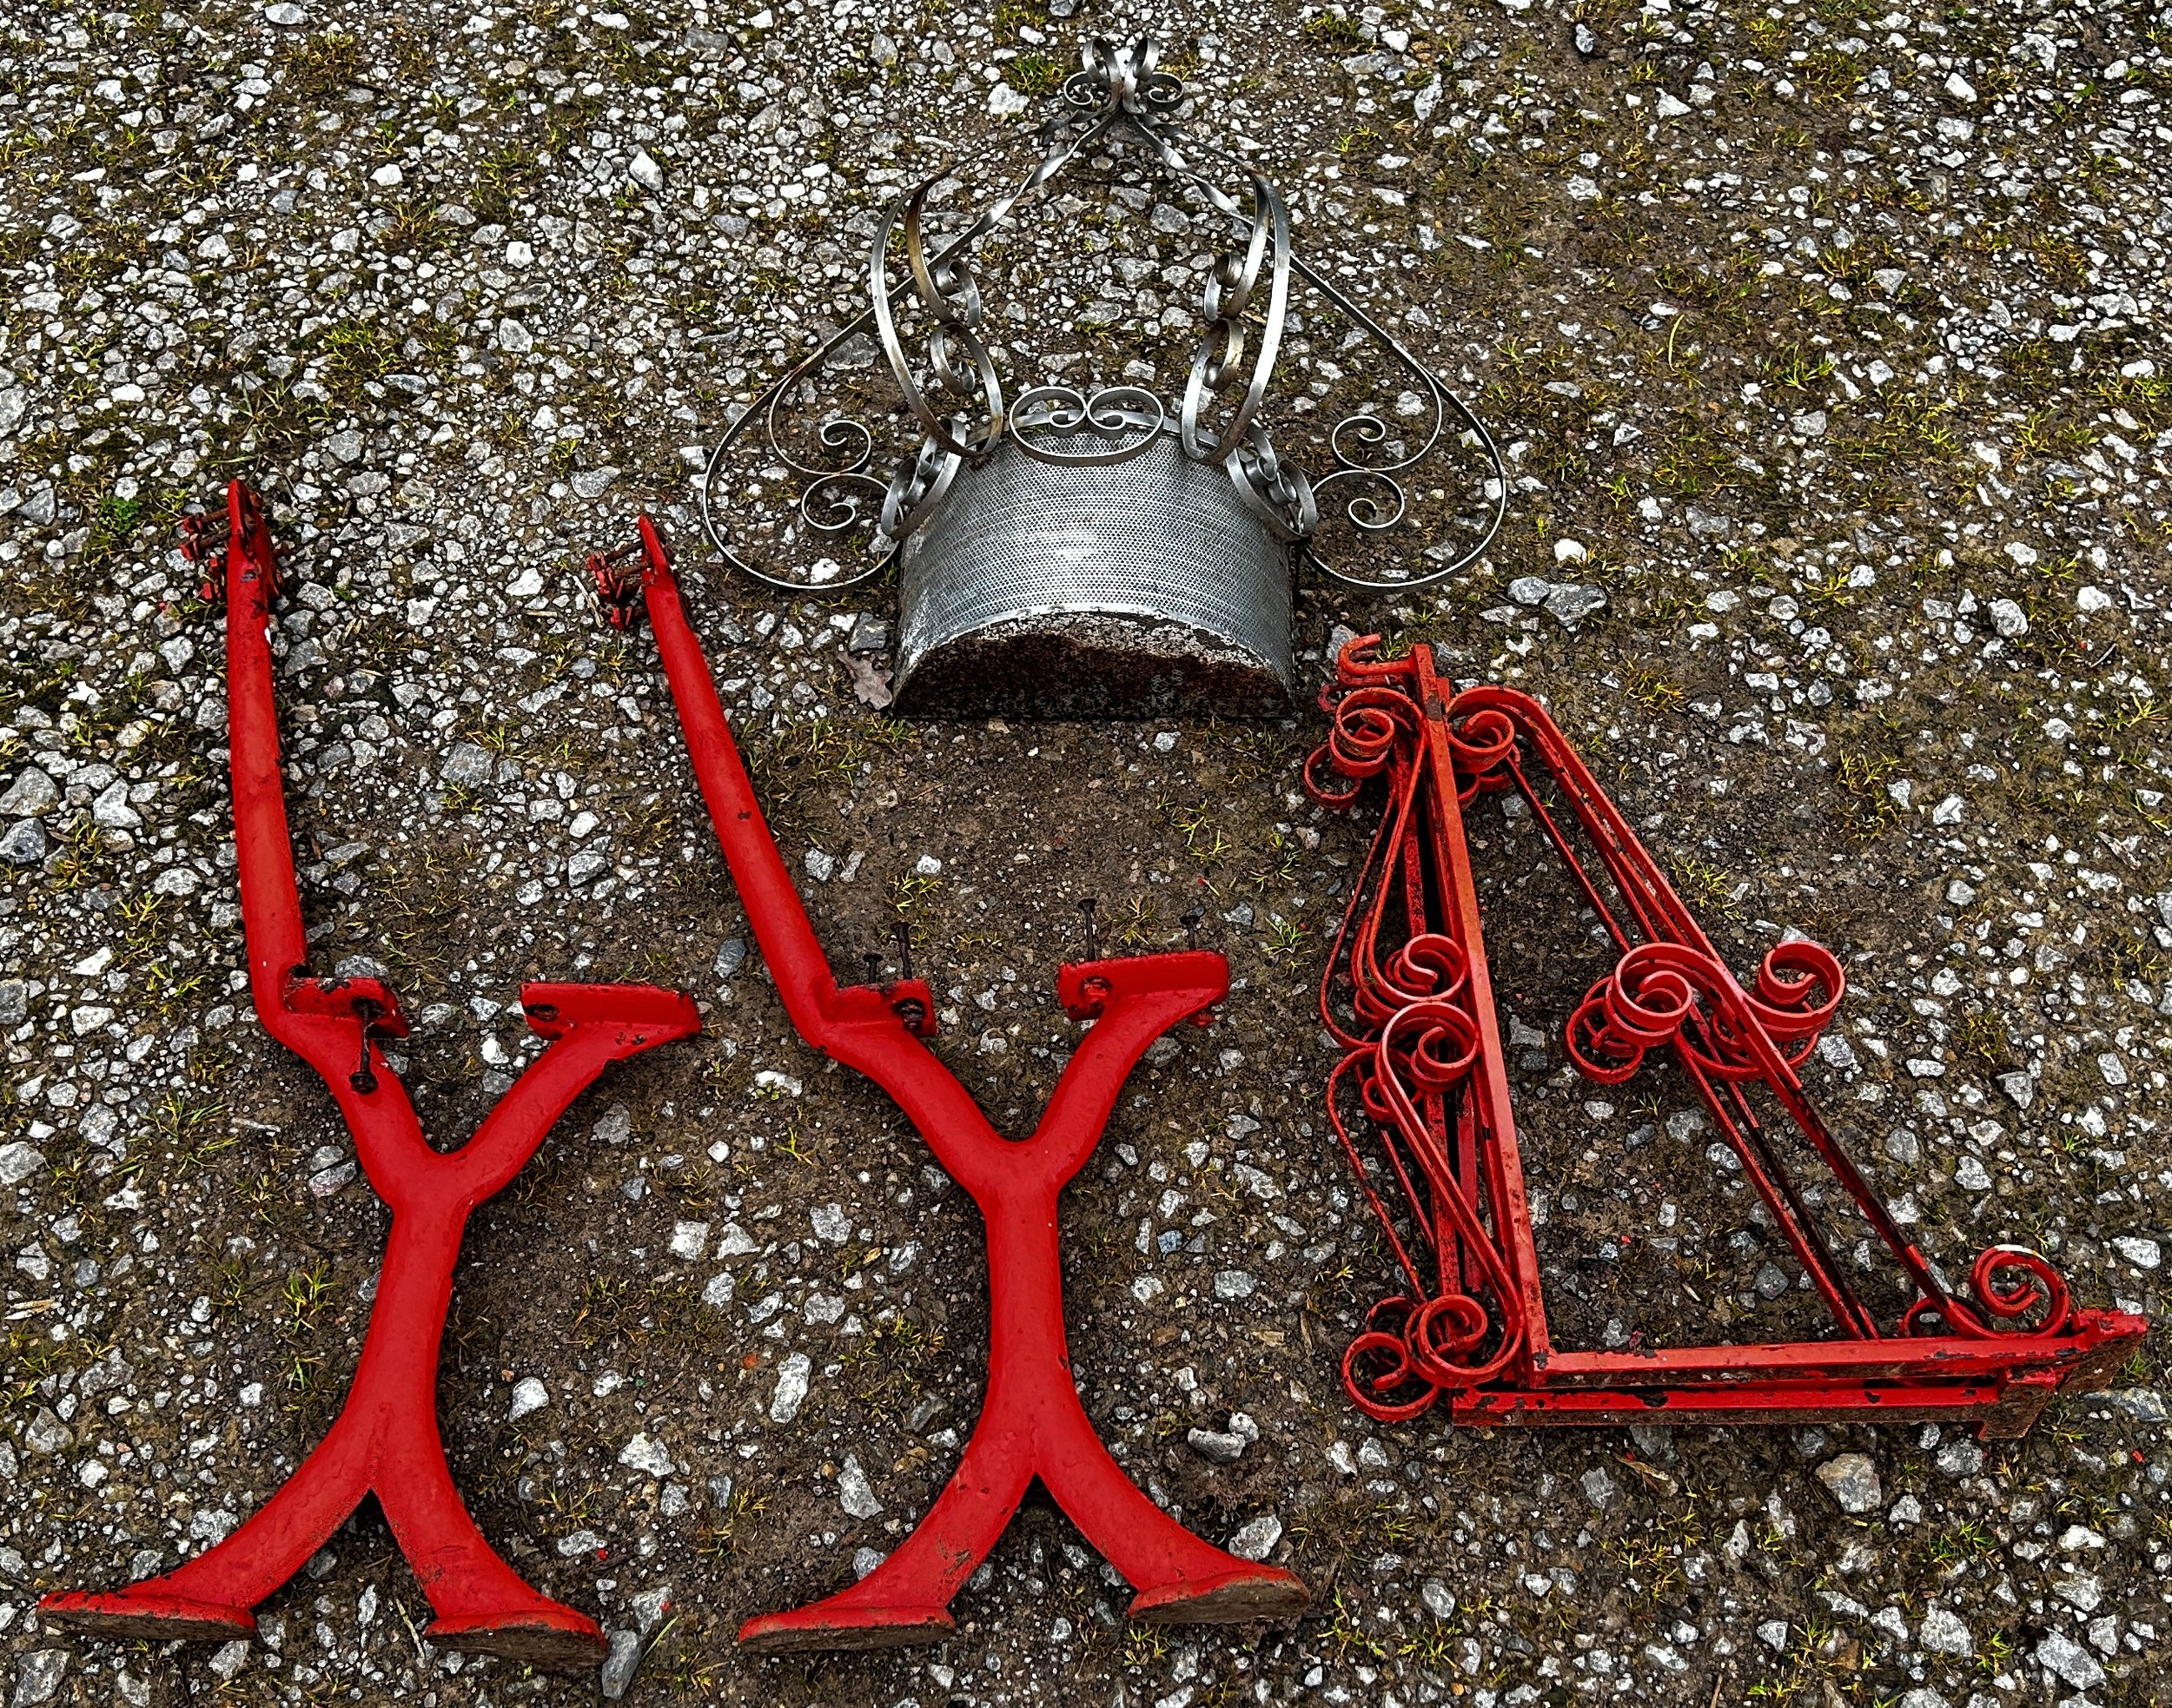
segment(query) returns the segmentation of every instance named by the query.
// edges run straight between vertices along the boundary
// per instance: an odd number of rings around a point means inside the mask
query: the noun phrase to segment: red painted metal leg
[[[425,1139],[404,1089],[377,1046],[407,1031],[395,995],[380,980],[311,978],[281,786],[271,659],[264,630],[278,577],[256,500],[237,482],[229,492],[227,589],[230,739],[239,871],[253,997],[266,1030],[315,1067],[334,1097],[369,1182],[394,1214],[362,1353],[340,1417],[283,1487],[228,1539],[171,1573],[108,1593],[70,1592],[45,1598],[43,1610],[58,1619],[121,1637],[226,1638],[254,1630],[253,1609],[321,1547],[365,1496],[374,1493],[438,1617],[428,1632],[440,1644],[550,1665],[593,1664],[605,1652],[600,1631],[588,1617],[540,1594],[490,1548],[460,1501],[446,1462],[434,1409],[440,1344],[467,1215],[516,1175],[573,1100],[612,1063],[699,1030],[692,999],[656,987],[543,983],[524,986],[521,1001],[531,1029],[551,1042],[458,1151],[440,1154]]]
[[[1194,952],[1067,964],[1059,970],[1058,996],[1072,1018],[1095,1022],[1068,1064],[1031,1137],[1005,1140],[922,1041],[933,1034],[931,992],[918,980],[839,989],[765,825],[684,610],[660,539],[642,519],[639,582],[702,793],[766,964],[796,1029],[808,1043],[871,1076],[903,1108],[947,1171],[972,1195],[987,1227],[991,1348],[983,1409],[956,1473],[920,1524],[882,1566],[853,1587],[803,1608],[761,1616],[742,1627],[740,1643],[758,1652],[874,1647],[930,1640],[952,1627],[947,1603],[993,1546],[1036,1475],[1081,1531],[1139,1591],[1132,1612],[1142,1620],[1214,1622],[1294,1616],[1308,1602],[1302,1583],[1283,1569],[1241,1560],[1184,1530],[1129,1482],[1096,1435],[1077,1394],[1064,1336],[1057,1215],[1061,1191],[1096,1146],[1122,1084],[1150,1043],[1181,1020],[1203,1017],[1228,988],[1222,957]],[[625,554],[591,559],[607,612],[619,627],[631,620],[636,584]]]
[[[758,1653],[878,1648],[939,1640],[955,1626],[947,1605],[997,1543],[1033,1480],[1031,1442],[1015,1434],[1017,1420],[994,1417],[986,1405],[956,1472],[917,1526],[877,1569],[851,1588],[800,1608],[758,1616],[742,1625],[738,1645]]]

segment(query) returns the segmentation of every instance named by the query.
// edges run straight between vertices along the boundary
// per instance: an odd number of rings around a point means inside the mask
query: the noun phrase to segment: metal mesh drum
[[[905,542],[900,559],[899,707],[913,712],[978,716],[1000,712],[1051,717],[1163,716],[1192,703],[1250,716],[1286,710],[1294,680],[1290,635],[1293,544],[1277,532],[1224,469],[1192,461],[1166,430],[1127,460],[1103,465],[1041,462],[1006,440],[984,464],[962,468],[927,524]],[[1090,449],[1090,434],[1072,447]]]

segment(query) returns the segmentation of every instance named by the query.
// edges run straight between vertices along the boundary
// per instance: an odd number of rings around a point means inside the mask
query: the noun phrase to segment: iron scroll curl
[[[1048,465],[1096,466],[1126,461],[1173,434],[1189,462],[1224,471],[1246,507],[1334,580],[1365,591],[1404,591],[1431,586],[1464,571],[1490,548],[1505,518],[1508,482],[1506,463],[1485,424],[1441,379],[1295,247],[1290,212],[1275,184],[1213,142],[1196,145],[1178,122],[1188,96],[1182,80],[1159,69],[1160,47],[1149,38],[1119,45],[1096,37],[1050,104],[1036,164],[940,244],[927,232],[928,210],[957,161],[901,193],[879,220],[865,262],[866,308],[760,392],[731,423],[708,457],[696,491],[703,533],[725,561],[755,581],[791,593],[843,593],[897,566],[904,543],[943,506],[961,474],[1008,448]],[[1010,399],[984,327],[984,295],[971,263],[981,244],[1088,151],[1118,140],[1139,145],[1169,178],[1227,222],[1230,242],[1210,265],[1201,302],[1202,328],[1174,408],[1138,386],[1112,387],[1087,398],[1060,384],[1030,385]],[[1346,415],[1321,435],[1327,469],[1305,468],[1278,445],[1267,419],[1296,285],[1352,324],[1403,381],[1401,422],[1375,405]],[[1487,503],[1460,552],[1422,573],[1366,577],[1330,558],[1318,535],[1324,515],[1374,540],[1412,521],[1410,477],[1453,434],[1483,458]],[[867,562],[851,568],[826,557],[803,571],[758,558],[719,487],[726,470],[752,451],[796,489],[782,512],[809,542],[864,534]],[[879,349],[913,441],[885,472],[877,427],[839,407],[794,433],[786,417],[816,401],[818,379],[846,347],[864,339]],[[926,324],[917,360],[909,353],[900,310]],[[1216,162],[1211,174],[1187,156],[1196,146]],[[1215,182],[1225,170],[1241,195]],[[763,481],[744,496],[764,500]]]

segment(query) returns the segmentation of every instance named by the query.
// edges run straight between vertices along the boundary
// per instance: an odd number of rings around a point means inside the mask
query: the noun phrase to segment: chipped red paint
[[[1975,1259],[1966,1297],[1945,1286],[1808,1102],[1797,1074],[1844,994],[1838,961],[1817,943],[1789,940],[1768,952],[1750,988],[1739,983],[1546,712],[1526,693],[1489,685],[1454,691],[1424,646],[1386,662],[1367,636],[1348,643],[1321,701],[1333,729],[1306,765],[1307,790],[1324,805],[1350,807],[1374,778],[1385,783],[1384,811],[1321,987],[1321,1015],[1345,1053],[1328,1080],[1328,1114],[1401,1273],[1402,1290],[1375,1305],[1344,1357],[1344,1385],[1360,1407],[1381,1420],[1408,1420],[1443,1400],[1454,1418],[1480,1423],[1765,1422],[1853,1419],[1974,1420],[1986,1436],[2023,1434],[2055,1390],[2102,1386],[2148,1326],[2131,1314],[2073,1307],[2064,1280],[2037,1253],[1997,1246]],[[1607,1085],[1628,1080],[1649,1050],[1670,1048],[1838,1327],[1831,1340],[1569,1353],[1553,1347],[1461,811],[1478,794],[1518,793],[1621,954],[1568,1020],[1566,1051],[1584,1076]],[[1756,1086],[1778,1106],[1897,1268],[1911,1302],[1884,1328],[1842,1268],[1749,1093]],[[1532,775],[1536,767],[1597,859],[1588,867]]]
[[[1091,1022],[1031,1135],[1006,1140],[924,1043],[936,1032],[931,991],[917,979],[839,988],[765,824],[691,627],[661,540],[646,517],[640,520],[640,586],[704,799],[767,967],[795,1028],[809,1044],[874,1079],[905,1112],[942,1164],[974,1199],[986,1223],[991,1342],[984,1407],[955,1473],[918,1526],[876,1570],[852,1587],[811,1605],[749,1620],[738,1640],[756,1652],[878,1647],[937,1640],[954,1627],[946,1605],[993,1546],[1036,1476],[1082,1533],[1137,1590],[1131,1616],[1149,1622],[1228,1622],[1294,1616],[1308,1604],[1304,1586],[1288,1571],[1235,1558],[1185,1530],[1130,1483],[1096,1433],[1081,1402],[1065,1341],[1058,1235],[1058,1196],[1096,1146],[1125,1078],[1155,1038],[1183,1020],[1202,1017],[1228,988],[1222,957],[1197,951],[1065,963],[1058,971],[1058,997],[1072,1019]],[[630,609],[628,555],[592,559],[607,614]]]
[[[440,1346],[465,1224],[473,1209],[514,1178],[564,1110],[610,1063],[699,1031],[699,1013],[686,995],[646,985],[528,983],[520,996],[530,1029],[552,1041],[458,1150],[440,1154],[426,1140],[403,1086],[378,1047],[408,1030],[394,991],[380,979],[312,977],[283,799],[268,622],[279,575],[258,499],[237,480],[229,489],[224,573],[232,782],[240,888],[253,1003],[266,1031],[314,1067],[333,1096],[369,1182],[393,1213],[389,1236],[358,1366],[340,1417],[293,1476],[232,1535],[172,1572],[106,1593],[75,1592],[44,1597],[42,1611],[64,1623],[122,1638],[226,1640],[254,1632],[254,1608],[316,1552],[366,1495],[374,1494],[437,1616],[425,1633],[439,1645],[554,1667],[595,1665],[606,1647],[593,1619],[534,1591],[489,1546],[463,1506],[447,1466],[434,1407]],[[215,542],[199,526],[189,539],[216,594]]]

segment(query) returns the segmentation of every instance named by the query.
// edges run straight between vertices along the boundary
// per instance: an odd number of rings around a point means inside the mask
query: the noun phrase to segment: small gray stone
[[[72,1433],[50,1408],[41,1405],[35,1408],[21,1438],[29,1450],[43,1456],[50,1456],[64,1451],[74,1441]]]
[[[1882,1503],[1882,1487],[1876,1463],[1866,1455],[1859,1453],[1843,1453],[1817,1467],[1815,1474],[1844,1512],[1855,1516],[1876,1511]]]
[[[611,465],[576,473],[571,479],[570,484],[577,496],[587,500],[599,500],[619,475],[621,470]]]
[[[855,1456],[846,1455],[838,1476],[840,1502],[846,1513],[854,1518],[866,1519],[878,1516],[884,1509],[872,1490],[865,1473]]]
[[[11,1186],[20,1182],[43,1167],[47,1160],[45,1155],[24,1141],[12,1141],[0,1146],[0,1186]]]
[[[1973,1639],[1968,1625],[1951,1612],[1934,1603],[1927,1608],[1919,1628],[1918,1639],[1923,1648],[1935,1652],[1966,1658],[1974,1652]]]
[[[890,632],[888,623],[872,615],[860,615],[856,619],[848,638],[847,647],[850,652],[861,654],[882,652],[889,647]]]
[[[1510,599],[1518,604],[1531,606],[1543,606],[1552,590],[1552,585],[1541,577],[1526,576],[1512,579],[1507,590]]]
[[[742,938],[732,937],[723,940],[718,949],[714,963],[714,973],[719,982],[728,982],[733,978],[745,963],[748,948]]]
[[[2011,599],[1999,599],[1990,601],[1988,610],[1995,632],[2002,638],[2015,639],[2025,636],[2029,632],[2029,623],[2022,607]]]
[[[1998,1088],[2020,1111],[2026,1112],[2032,1105],[2034,1099],[2034,1082],[2030,1075],[2023,1071],[2016,1070],[1998,1075],[1996,1079]]]
[[[508,1416],[510,1420],[516,1420],[549,1404],[549,1394],[543,1382],[532,1375],[520,1380],[513,1389]]]
[[[1639,1423],[1629,1426],[1629,1433],[1637,1449],[1647,1460],[1663,1462],[1672,1462],[1677,1455],[1673,1427]]]
[[[1583,1474],[1579,1480],[1586,1498],[1594,1507],[1602,1510],[1611,1504],[1617,1492],[1613,1480],[1603,1467],[1594,1467]]]
[[[10,1708],[36,1708],[56,1698],[71,1658],[70,1652],[63,1648],[34,1651],[23,1656],[19,1663],[16,1687]]]
[[[791,1422],[796,1418],[807,1395],[811,1371],[811,1360],[805,1354],[793,1353],[779,1362],[778,1384],[769,1409],[770,1420],[779,1424]]]
[[[101,792],[92,804],[91,812],[94,822],[103,828],[126,830],[140,829],[143,823],[142,816],[129,804],[129,786],[124,780],[116,779]]]
[[[627,1143],[631,1135],[631,1114],[625,1105],[614,1103],[607,1108],[599,1117],[592,1128],[592,1136],[600,1143],[614,1146]]]
[[[1977,1474],[1982,1470],[1986,1459],[1983,1448],[1971,1440],[1961,1438],[1946,1443],[1937,1453],[1936,1462],[1940,1472],[1950,1478],[1958,1479]]]
[[[618,1455],[619,1463],[659,1478],[669,1475],[674,1468],[670,1454],[662,1444],[644,1433],[637,1433]]]
[[[1250,1273],[1242,1270],[1224,1270],[1215,1274],[1213,1283],[1215,1298],[1225,1301],[1235,1301],[1249,1297],[1257,1286]]]
[[[630,1604],[635,1614],[639,1628],[644,1636],[654,1632],[672,1605],[672,1592],[669,1585],[659,1585],[634,1595]]]
[[[2163,1391],[2147,1388],[2129,1388],[2108,1391],[2102,1397],[2115,1408],[2127,1415],[2145,1422],[2163,1423],[2172,1419],[2172,1409]]]
[[[1545,597],[1544,606],[1547,612],[1566,625],[1573,625],[1606,605],[1606,594],[1598,587],[1582,585],[1558,585],[1552,587]]]
[[[213,1653],[207,1664],[208,1670],[222,1681],[231,1681],[246,1665],[250,1645],[248,1638],[238,1638],[223,1645]]]
[[[805,870],[816,882],[828,882],[836,871],[838,863],[835,857],[820,849],[811,848],[805,851],[803,858]]]
[[[442,781],[461,788],[476,789],[488,784],[494,771],[495,762],[492,755],[480,745],[461,742],[452,748],[442,765],[440,775]]]
[[[2036,1659],[2050,1672],[2077,1690],[2089,1690],[2102,1683],[2105,1676],[2102,1667],[2087,1652],[2061,1632],[2054,1631],[2045,1635],[2034,1652]]]
[[[642,1638],[635,1630],[615,1629],[606,1632],[609,1650],[599,1678],[599,1688],[604,1698],[616,1700],[623,1697],[632,1681],[643,1654]]]
[[[0,798],[0,818],[14,818],[41,816],[51,811],[60,801],[61,791],[49,774],[35,765],[26,766]]]
[[[652,193],[661,191],[665,183],[665,173],[659,163],[644,149],[638,149],[628,166],[628,177],[632,183]]]
[[[1192,1448],[1211,1462],[1221,1464],[1234,1463],[1242,1457],[1248,1443],[1243,1436],[1232,1433],[1215,1432],[1195,1427],[1188,1431],[1187,1440]]]
[[[41,822],[35,818],[24,818],[10,826],[0,838],[0,858],[17,865],[35,864],[43,859],[49,850],[48,839]]]
[[[1266,1560],[1281,1539],[1283,1526],[1277,1517],[1268,1514],[1254,1519],[1239,1528],[1230,1538],[1227,1545],[1228,1551],[1237,1558],[1255,1562]]]
[[[1439,1579],[1427,1579],[1420,1586],[1420,1599],[1427,1612],[1437,1619],[1445,1621],[1454,1615],[1456,1605],[1454,1596]]]

